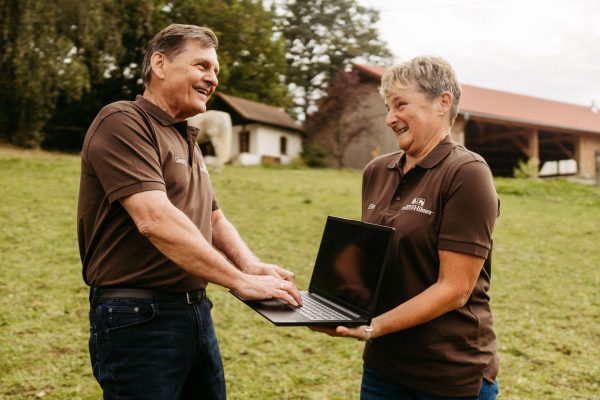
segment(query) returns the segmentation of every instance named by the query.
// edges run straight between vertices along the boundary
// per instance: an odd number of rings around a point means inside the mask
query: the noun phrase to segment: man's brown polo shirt
[[[483,377],[494,381],[499,368],[488,293],[491,272],[492,231],[500,209],[490,170],[481,157],[452,142],[449,136],[414,168],[403,175],[400,168],[405,159],[401,152],[382,156],[372,161],[365,169],[363,179],[362,215],[364,221],[391,226],[396,229],[390,261],[383,284],[378,314],[389,310],[417,295],[437,281],[439,270],[438,249],[470,254],[487,259],[466,305],[421,325],[375,339],[367,344],[363,356],[365,364],[405,386],[441,396],[473,396],[479,393]]]
[[[139,192],[153,190],[165,191],[170,201],[194,223],[208,242],[212,241],[211,214],[218,206],[212,191],[209,175],[196,142],[196,132],[188,130],[186,121],[176,121],[165,112],[139,95],[134,102],[124,101],[113,103],[103,108],[92,123],[86,135],[82,151],[81,177],[78,210],[78,239],[85,283],[95,286],[114,286],[158,289],[176,292],[190,291],[205,287],[207,282],[184,271],[155,248],[148,239],[142,236],[119,200]]]

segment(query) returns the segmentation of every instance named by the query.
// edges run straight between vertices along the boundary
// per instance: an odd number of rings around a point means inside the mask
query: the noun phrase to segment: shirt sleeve
[[[107,116],[100,122],[91,138],[85,155],[87,162],[98,178],[110,203],[120,199],[139,192],[151,190],[159,190],[166,191],[157,145],[151,133],[141,118],[132,113],[126,112],[116,112]]]
[[[480,161],[474,161],[462,165],[455,174],[451,184],[445,201],[438,242],[438,249],[459,252],[474,255],[486,259],[492,246],[492,233],[499,210],[499,201],[495,189],[491,172],[485,163]]]

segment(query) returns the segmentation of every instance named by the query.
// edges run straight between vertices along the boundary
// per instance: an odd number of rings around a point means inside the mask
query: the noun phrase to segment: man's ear
[[[156,52],[152,54],[150,62],[151,68],[155,76],[160,79],[164,79],[165,71],[168,61],[165,55],[159,52]]]
[[[446,114],[446,113],[450,112],[451,107],[453,102],[453,94],[448,91],[444,91],[440,96],[438,104],[439,104],[439,112],[442,113]]]

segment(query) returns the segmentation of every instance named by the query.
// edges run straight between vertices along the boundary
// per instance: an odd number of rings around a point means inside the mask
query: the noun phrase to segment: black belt
[[[102,301],[118,299],[130,299],[147,300],[163,302],[169,302],[189,304],[195,304],[200,302],[207,297],[204,289],[181,293],[168,292],[148,289],[126,288],[106,288],[92,287],[90,294],[90,300],[92,304]]]

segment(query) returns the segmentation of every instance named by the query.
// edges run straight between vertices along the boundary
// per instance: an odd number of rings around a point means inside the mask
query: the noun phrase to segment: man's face
[[[165,59],[163,78],[160,83],[160,95],[168,108],[168,112],[177,119],[184,119],[206,111],[206,103],[215,90],[218,83],[217,76],[219,69],[219,65],[215,48],[204,47],[196,40],[188,40],[182,52],[169,61]]]

